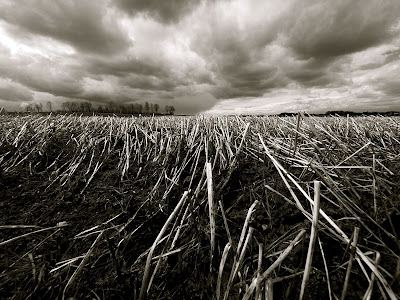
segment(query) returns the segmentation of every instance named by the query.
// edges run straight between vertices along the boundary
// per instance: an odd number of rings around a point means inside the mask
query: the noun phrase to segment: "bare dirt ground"
[[[3,139],[0,150],[0,299],[57,299],[73,297],[77,299],[138,299],[141,291],[149,249],[185,192],[189,190],[188,199],[168,228],[153,257],[150,275],[156,268],[147,299],[215,299],[222,254],[227,243],[232,243],[231,253],[227,257],[221,277],[221,299],[237,262],[234,257],[250,206],[257,202],[248,224],[252,230],[239,271],[234,277],[228,298],[235,299],[243,297],[258,269],[260,244],[263,251],[262,271],[273,263],[302,228],[308,232],[272,274],[274,299],[298,299],[307,252],[311,223],[295,205],[294,197],[298,197],[306,210],[312,212],[311,207],[298,190],[291,192],[274,164],[263,151],[252,129],[253,119],[241,152],[237,151],[244,132],[243,127],[233,134],[231,148],[238,155],[224,163],[230,157],[228,146],[210,138],[204,149],[205,136],[195,137],[194,125],[188,126],[188,136],[178,128],[166,129],[147,119],[136,126],[143,131],[129,131],[132,137],[127,143],[126,133],[113,132],[108,143],[90,141],[90,131],[84,136],[80,119],[69,116],[64,121],[48,119],[47,124],[72,121],[81,124],[59,130],[46,124],[48,133],[43,139],[32,139],[39,131],[36,118],[18,121],[3,118],[2,134],[8,134],[8,139]],[[298,155],[285,160],[284,146],[274,149],[272,142],[268,145],[283,167],[312,196],[312,180],[322,180],[321,208],[350,237],[356,225],[361,228],[359,248],[373,260],[377,251],[381,254],[380,269],[394,295],[400,295],[399,276],[399,209],[400,203],[399,144],[385,142],[387,153],[377,151],[375,158],[384,165],[376,167],[378,211],[375,217],[373,194],[368,182],[361,186],[368,176],[363,168],[338,170],[299,167],[302,150],[315,154],[321,164],[329,159],[338,161],[351,155],[364,144],[347,153],[335,154],[340,147],[333,142],[320,151],[307,149],[311,140],[299,137]],[[351,250],[325,220],[321,224],[312,263],[312,271],[304,299],[327,299],[341,296]],[[356,254],[345,299],[363,299],[371,279],[371,271]],[[213,180],[215,211],[215,252],[210,256],[210,222],[207,195],[205,164],[215,158]],[[370,155],[360,151],[347,161],[353,165],[371,165]],[[376,278],[371,299],[391,296]],[[129,170],[121,177],[121,159],[130,145]],[[14,143],[25,121],[32,129],[23,133],[24,141]],[[351,199],[358,208],[334,199],[335,192],[338,198]],[[16,133],[10,134],[11,125],[6,122],[17,122]],[[72,174],[71,161],[80,162]],[[256,143],[261,150],[255,154],[252,147]],[[370,140],[377,144],[382,142],[371,135]],[[96,139],[100,141],[103,134],[95,132]],[[176,121],[169,121],[167,128],[171,128]],[[332,192],[332,181],[338,190]],[[87,128],[96,131],[90,123]],[[100,151],[110,146],[106,152]]]

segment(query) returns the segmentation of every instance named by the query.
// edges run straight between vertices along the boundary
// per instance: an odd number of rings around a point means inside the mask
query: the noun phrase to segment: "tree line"
[[[159,104],[155,104],[147,102],[143,103],[125,104],[119,104],[111,103],[97,106],[93,106],[92,103],[86,101],[84,102],[78,102],[68,101],[62,103],[61,108],[61,112],[88,113],[105,113],[128,114],[167,114],[172,115],[175,111],[175,107],[170,105],[165,105],[164,109],[161,111]],[[37,103],[35,104],[30,104],[25,108],[27,112],[43,112],[43,103]],[[48,111],[52,111],[52,102],[47,102],[46,105]]]
[[[34,103],[32,104],[28,104],[25,108],[26,111],[29,112],[42,112],[43,110],[43,104],[41,103]]]

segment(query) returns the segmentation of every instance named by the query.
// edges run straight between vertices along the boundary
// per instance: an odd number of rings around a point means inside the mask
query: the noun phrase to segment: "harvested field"
[[[145,117],[135,118],[24,115],[19,116],[0,115],[0,299],[120,299],[295,299],[302,295],[303,299],[395,299],[400,298],[400,220],[400,117],[308,117]]]

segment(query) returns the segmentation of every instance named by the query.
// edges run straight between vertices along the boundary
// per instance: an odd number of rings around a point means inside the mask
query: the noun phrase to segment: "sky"
[[[58,109],[64,101],[89,101],[95,106],[111,103],[124,104],[148,102],[175,106],[177,114],[271,114],[302,111],[317,113],[335,110],[370,111],[400,111],[400,0],[146,0],[0,0],[0,106],[12,111],[18,111],[33,103],[52,103],[53,109]]]

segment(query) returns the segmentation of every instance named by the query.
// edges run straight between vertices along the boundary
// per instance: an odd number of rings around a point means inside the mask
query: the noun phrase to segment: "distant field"
[[[29,115],[22,116],[0,115],[0,298],[24,299],[29,298],[53,299],[57,298],[96,299],[126,298],[135,299],[259,299],[297,299],[304,290],[304,299],[361,299],[400,298],[400,221],[400,117],[174,117],[170,116],[121,118],[110,116],[51,116]],[[319,220],[312,203],[320,198]],[[305,269],[310,270],[309,277],[303,275]]]

